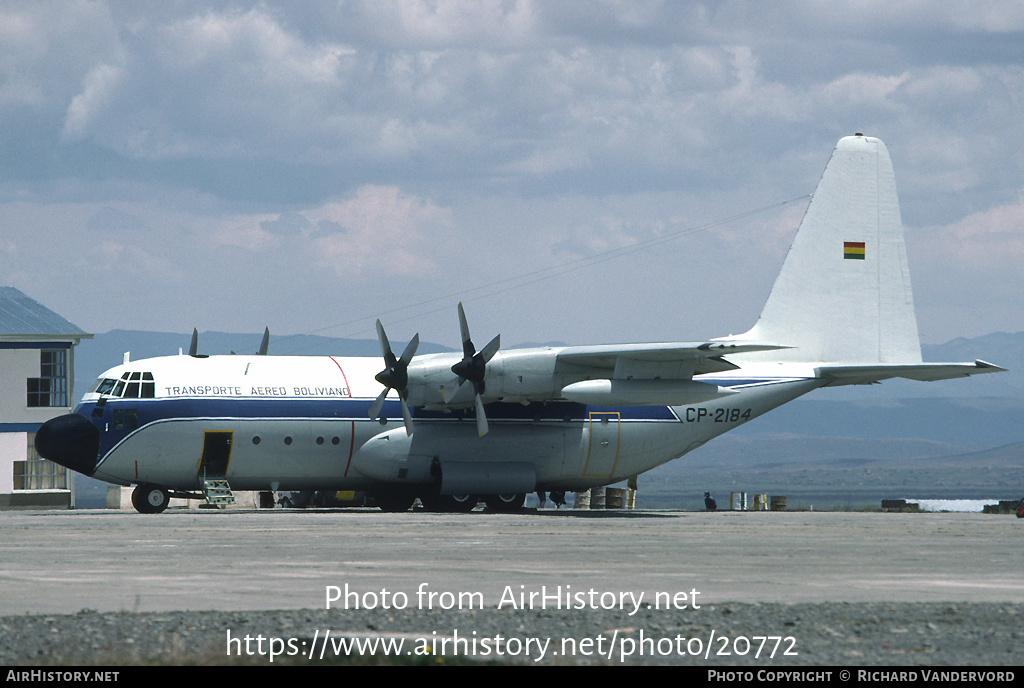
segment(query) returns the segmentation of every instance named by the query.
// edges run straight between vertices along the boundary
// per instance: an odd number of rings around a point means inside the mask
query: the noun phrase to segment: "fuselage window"
[[[133,430],[138,428],[139,422],[137,409],[115,409],[112,414],[113,425],[115,430]]]

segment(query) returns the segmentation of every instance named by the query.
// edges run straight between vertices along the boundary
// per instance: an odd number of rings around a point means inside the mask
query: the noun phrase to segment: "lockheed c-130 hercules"
[[[427,508],[442,511],[470,510],[481,497],[494,510],[517,510],[532,491],[575,491],[618,482],[661,465],[774,408],[821,387],[873,383],[894,377],[930,381],[1004,370],[989,363],[922,363],[892,163],[883,142],[859,134],[838,141],[756,325],[745,334],[695,342],[500,349],[498,336],[477,351],[461,303],[458,310],[464,351],[415,356],[418,336],[396,357],[379,321],[376,325],[386,368],[375,358],[180,355],[127,362],[104,372],[72,413],[47,421],[35,435],[38,454],[80,473],[119,485],[137,485],[132,500],[139,512],[162,512],[171,496],[195,496],[204,479],[219,478],[242,490],[367,490],[385,511],[405,511],[418,497]]]

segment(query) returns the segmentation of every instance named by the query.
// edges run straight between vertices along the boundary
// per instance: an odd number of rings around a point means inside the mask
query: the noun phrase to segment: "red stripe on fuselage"
[[[335,363],[342,375],[345,381],[345,386],[349,391],[349,395],[351,399],[353,395],[353,392],[348,382],[347,377],[344,372],[340,364],[334,357],[330,356],[328,357]]]
[[[347,477],[354,451],[355,422],[351,421],[350,446],[350,450],[343,477]],[[346,376],[340,364],[337,360],[329,356],[336,365],[341,373],[345,381],[345,386],[349,391],[350,399],[353,395],[353,392],[349,384]]]
[[[350,451],[348,459],[343,476],[344,477],[348,477],[348,474],[354,452],[354,444],[355,424],[355,420],[351,421],[350,444]]]

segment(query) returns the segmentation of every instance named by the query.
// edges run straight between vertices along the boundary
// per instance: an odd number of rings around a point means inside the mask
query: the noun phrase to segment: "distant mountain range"
[[[892,380],[879,385],[819,390],[767,414],[684,457],[641,476],[640,506],[699,508],[703,489],[724,493],[727,506],[729,491],[768,492],[791,495],[793,504],[876,506],[881,498],[924,497],[991,497],[1020,499],[1024,494],[1024,332],[993,334],[923,347],[925,361],[971,361],[979,359],[1007,368],[1007,372],[933,383]],[[101,372],[121,362],[127,350],[133,360],[188,351],[192,334],[114,330],[83,341],[75,350],[75,393],[79,398]],[[381,356],[377,340],[350,340],[309,335],[271,336],[270,355]],[[263,335],[206,332],[199,334],[199,351],[206,354],[255,353]],[[450,351],[448,347],[422,341],[419,353]]]

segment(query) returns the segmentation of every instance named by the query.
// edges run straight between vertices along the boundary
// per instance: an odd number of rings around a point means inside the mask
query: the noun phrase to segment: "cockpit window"
[[[133,372],[128,379],[132,381],[127,384],[124,396],[127,398],[139,398],[140,386],[139,380],[141,379],[141,372]]]
[[[146,372],[132,372],[128,378],[124,393],[124,398],[151,398],[155,397],[155,384],[152,373]]]
[[[93,391],[98,394],[102,395],[110,393],[114,386],[115,380],[107,378],[100,378],[97,382]]]
[[[152,372],[124,372],[120,379],[104,378],[99,379],[94,387],[93,392],[102,395],[129,398],[155,398],[155,382]]]
[[[141,398],[155,398],[155,382],[152,373],[146,372],[142,372]]]

